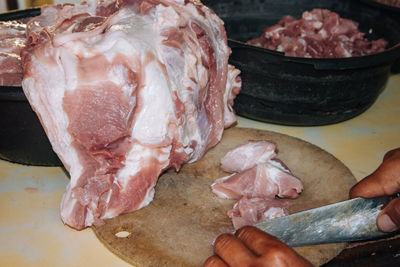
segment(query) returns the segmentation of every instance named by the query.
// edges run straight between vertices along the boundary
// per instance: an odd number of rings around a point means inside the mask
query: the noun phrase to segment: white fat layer
[[[233,111],[233,108],[228,103],[231,98],[233,98],[232,96],[232,92],[235,87],[240,87],[242,83],[237,83],[236,81],[236,77],[240,74],[240,70],[233,68],[230,64],[228,67],[228,74],[226,87],[223,98],[224,108],[224,125],[225,127],[229,127],[231,125],[236,121],[236,117]]]
[[[169,147],[165,147],[161,148],[162,154],[161,152],[158,156],[158,161],[160,162],[164,162],[164,165],[162,167],[163,170],[168,167],[170,162],[169,159],[171,153],[172,145],[167,146]]]
[[[225,195],[224,188],[221,188],[224,190],[219,190],[215,188],[216,185],[222,183],[227,180],[231,178],[233,176],[237,174],[236,173],[217,179],[211,186],[212,192],[218,196],[218,197],[223,198],[230,199],[231,197],[226,194]]]
[[[156,61],[151,61],[144,70],[146,77],[145,79],[146,83],[146,90],[141,90],[138,99],[138,104],[140,107],[136,114],[136,121],[131,133],[133,138],[139,140],[141,143],[154,144],[160,143],[164,141],[168,133],[168,124],[174,113],[172,99],[168,87],[168,83],[165,76],[159,74],[163,72]]]
[[[218,179],[210,186],[213,186],[218,183],[221,183],[229,179],[233,176],[237,174],[235,173],[232,174]]]
[[[274,183],[279,184],[278,177],[279,179],[279,175],[283,170],[272,165],[268,163],[266,163],[263,169],[264,169],[266,173],[266,177],[270,178]]]
[[[239,155],[242,160],[241,165],[243,170],[250,168],[255,165],[258,164],[262,164],[266,162],[270,162],[268,161],[275,156],[274,145],[272,144],[266,148],[264,148],[264,143],[259,144],[249,143],[251,144],[241,146],[235,149],[230,151],[225,157],[231,158],[235,155]],[[260,145],[264,151],[265,152],[260,155],[259,151],[260,149]],[[255,158],[255,155],[260,156],[259,158]]]
[[[158,44],[160,40],[155,31],[153,22],[152,22],[151,17],[136,15],[129,9],[123,9],[114,17],[109,21],[110,27],[102,40],[95,42],[95,49],[106,56],[111,61],[116,54],[131,55],[135,51],[139,54],[144,54],[147,52],[156,52],[155,48]]]
[[[107,208],[105,214],[100,218],[103,219],[108,219],[114,217],[119,214],[115,214],[116,212],[112,210],[108,209]],[[110,201],[112,194],[113,190],[111,188],[108,193],[107,200],[106,199],[107,206]],[[119,184],[115,181],[114,182],[115,184]]]
[[[218,196],[218,197],[226,199],[230,199],[230,196],[229,196],[222,191],[218,191],[213,188],[212,187],[212,192]]]
[[[279,207],[271,207],[263,213],[264,217],[264,218],[269,219],[285,216],[286,214],[285,210]]]
[[[64,93],[67,89],[65,75],[60,63],[57,66],[44,64],[33,57],[32,60],[35,67],[34,73],[39,74],[34,78],[28,77],[24,79],[22,84],[25,93],[31,105],[40,116],[41,123],[45,130],[49,139],[53,149],[59,156],[70,173],[71,177],[71,186],[74,187],[76,182],[76,177],[80,176],[83,169],[79,159],[78,155],[72,145],[72,138],[67,130],[69,124],[69,120],[67,115],[62,108]],[[39,93],[34,88],[39,88],[48,93]],[[60,60],[58,56],[56,60]],[[47,75],[51,72],[51,76]]]
[[[93,224],[95,220],[94,218],[95,218],[93,213],[92,210],[92,209],[87,208],[86,210],[85,225],[91,225]]]
[[[185,112],[182,116],[182,127],[178,128],[180,141],[186,149],[193,141],[198,144],[204,143],[197,123],[198,95],[199,88],[198,82],[193,82],[199,80],[197,75],[198,71],[196,66],[199,65],[204,69],[200,62],[196,59],[201,57],[198,50],[193,52],[186,42],[182,42],[181,48],[177,48],[164,45],[159,46],[158,52],[167,70],[171,89],[178,97],[185,107]],[[156,9],[155,20],[156,27],[159,32],[173,28],[177,25],[185,26],[185,21],[173,8],[160,5]],[[193,149],[187,149],[188,154],[192,153]],[[187,34],[184,30],[180,32],[184,35]],[[182,53],[183,49],[186,52],[184,57]]]
[[[147,190],[146,195],[139,207],[139,209],[146,206],[153,200],[155,192],[154,187],[151,187]],[[102,215],[101,219],[107,219],[112,218],[120,214],[120,212],[119,210],[111,209],[107,209],[103,216]]]
[[[185,149],[184,147],[184,151],[187,155],[191,155],[192,154],[194,150],[192,148],[188,147],[186,147]]]
[[[168,158],[170,151],[171,147],[167,148],[160,149],[154,148],[150,148],[137,143],[136,142],[126,156],[125,166],[118,171],[117,176],[118,182],[122,189],[130,181],[131,177],[133,177],[151,162],[151,160],[155,159],[161,163],[165,163],[162,165],[166,165],[169,163]],[[162,150],[165,149],[165,152]]]
[[[290,170],[289,170],[283,166],[281,162],[276,160],[269,160],[268,163],[269,164],[275,167],[276,168],[280,169],[282,171],[289,173],[291,173]]]
[[[113,209],[107,209],[103,216],[102,215],[101,219],[109,219],[114,217],[120,214],[121,213],[117,210]]]
[[[124,95],[127,99],[131,99],[132,92],[136,89],[137,84],[126,83],[127,80],[128,82],[130,78],[128,77],[129,73],[128,74],[129,69],[127,67],[120,64],[115,64],[117,65],[112,65],[111,69],[107,76],[107,80],[112,82],[120,87]]]
[[[60,206],[61,210],[61,218],[63,222],[68,224],[69,223],[68,220],[70,217],[69,215],[73,213],[74,207],[78,204],[78,200],[72,197],[71,183],[69,183],[66,188],[66,191],[63,196],[61,202]]]
[[[147,191],[146,195],[141,204],[139,207],[140,208],[147,206],[153,199],[154,197],[155,192],[154,187],[150,187]]]

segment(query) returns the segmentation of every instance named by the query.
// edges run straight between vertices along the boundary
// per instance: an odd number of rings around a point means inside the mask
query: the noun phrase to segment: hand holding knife
[[[282,225],[273,230],[268,226],[268,222],[263,223],[264,230],[272,232],[285,241],[292,245],[300,245],[333,242],[343,242],[370,239],[392,234],[400,228],[400,197],[396,197],[400,191],[400,148],[387,152],[382,163],[377,170],[355,185],[350,191],[350,197],[355,199],[337,203],[307,211],[302,212],[279,218],[273,220],[282,220]],[[247,266],[251,265],[264,266],[312,266],[309,262],[277,238],[252,226],[248,226],[238,230],[235,235],[223,234],[216,239],[214,246],[215,255],[207,259],[204,266]],[[313,225],[295,226],[303,233],[291,232],[285,228],[284,221],[289,224],[300,219],[299,224],[309,215],[308,222],[317,223]],[[311,235],[316,238],[307,240]],[[386,197],[392,195],[395,197]]]

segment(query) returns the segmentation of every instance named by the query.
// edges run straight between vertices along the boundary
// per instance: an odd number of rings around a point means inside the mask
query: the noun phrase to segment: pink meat
[[[391,6],[395,7],[400,8],[400,0],[374,0],[374,1],[382,4]]]
[[[23,21],[10,21],[0,22],[0,86],[20,86],[22,81],[23,75],[23,70],[21,64],[21,59],[20,54],[21,50],[25,47],[26,39],[25,35],[26,25]]]
[[[241,87],[239,71],[228,64],[229,50],[223,23],[214,13],[198,1],[168,0],[110,0],[97,3],[91,1],[76,5],[68,4],[42,7],[41,15],[28,24],[28,41],[22,55],[24,71],[23,89],[31,105],[38,115],[53,147],[72,177],[61,202],[61,217],[65,223],[77,229],[100,224],[105,219],[136,210],[148,204],[153,199],[155,185],[160,174],[172,166],[178,171],[182,163],[197,160],[220,140],[224,127],[230,126],[236,119],[231,106]]]
[[[252,225],[264,221],[271,219],[288,215],[289,203],[281,200],[268,199],[260,198],[251,198],[243,197],[234,205],[233,209],[228,212],[228,216],[231,218],[233,225],[236,230],[246,225]]]
[[[246,225],[252,225],[259,222],[278,217],[287,215],[289,203],[275,198],[297,198],[303,189],[303,186],[300,180],[292,174],[288,167],[280,160],[275,158],[277,149],[276,143],[271,141],[248,141],[229,151],[221,160],[221,168],[225,171],[234,173],[228,176],[218,179],[211,185],[211,189],[218,197],[239,200],[227,214],[232,220],[235,230]]]
[[[239,172],[251,168],[257,164],[266,162],[276,156],[276,151],[277,147],[275,143],[271,141],[247,141],[246,143],[242,144],[231,150],[221,159],[221,166],[222,170],[232,173],[235,172]]]
[[[311,12],[305,11],[302,15],[302,19],[295,19],[290,16],[285,16],[275,25],[265,28],[261,36],[248,41],[248,44],[282,52],[287,56],[315,58],[338,58],[360,56],[374,54],[383,51],[388,43],[383,39],[370,41],[364,38],[364,33],[359,32],[357,22],[347,19],[341,18],[337,13],[324,9],[315,8]]]
[[[270,161],[265,163],[259,164],[251,168],[229,176],[218,179],[216,181],[212,186],[212,191],[218,196],[222,198],[239,199],[243,196],[250,198],[262,198],[273,199],[277,196],[283,198],[287,197],[290,198],[297,198],[299,193],[303,190],[303,186],[300,180],[293,175],[287,170],[283,168],[278,164],[272,161]]]

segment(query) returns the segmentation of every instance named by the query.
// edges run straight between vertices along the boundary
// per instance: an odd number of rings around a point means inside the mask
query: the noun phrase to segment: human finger
[[[214,247],[214,251],[224,262],[230,266],[246,266],[246,263],[252,262],[256,259],[256,255],[255,255],[236,237],[230,234],[223,234],[218,236],[215,242]]]
[[[258,266],[299,266],[309,267],[313,265],[309,262],[290,247],[281,241],[277,238],[259,229],[252,226],[246,226],[236,231],[236,236],[250,249],[257,255],[259,256],[258,261],[261,265]]]
[[[215,255],[210,257],[205,261],[204,266],[205,267],[228,267],[228,265],[219,257]]]
[[[392,232],[396,230],[400,229],[400,198],[397,198],[393,200],[382,210],[377,219],[377,225],[380,230],[384,232]]]
[[[349,192],[349,197],[352,198],[358,197],[369,198],[375,197],[379,196],[384,195],[383,183],[381,178],[377,172],[376,170],[375,172],[368,176],[363,179],[352,187]]]
[[[391,158],[400,158],[400,148],[396,148],[398,149],[394,149],[387,152],[384,156],[383,161],[385,161]]]
[[[400,192],[400,150],[397,150],[388,152],[385,156],[385,159],[381,165],[372,174],[368,176],[352,187],[349,193],[350,198],[358,197],[362,197],[369,198],[384,195],[391,195]]]
[[[258,228],[249,226],[245,226],[240,229],[235,233],[236,237],[242,241],[245,245],[257,255],[259,256],[268,252],[269,248],[273,246],[284,247],[285,245],[276,237],[264,232]]]

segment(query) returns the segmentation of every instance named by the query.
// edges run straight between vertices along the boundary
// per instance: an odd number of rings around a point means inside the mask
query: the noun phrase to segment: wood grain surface
[[[92,228],[99,240],[111,251],[126,261],[136,266],[201,266],[207,257],[213,254],[211,243],[221,233],[233,231],[233,227],[226,213],[232,208],[234,201],[220,199],[211,192],[210,186],[216,179],[227,175],[219,168],[219,160],[232,148],[248,140],[273,140],[278,144],[279,152],[277,157],[283,161],[304,184],[304,191],[298,199],[290,201],[292,205],[290,209],[292,213],[348,199],[348,190],[356,181],[350,170],[331,154],[309,143],[299,139],[278,133],[253,129],[234,127],[225,131],[221,142],[211,150],[198,162],[184,165],[178,173],[171,171],[166,172],[159,178],[154,199],[148,206],[137,211],[107,220],[103,226]],[[322,265],[336,256],[347,246],[343,243],[308,246],[295,248],[299,253],[308,259],[315,265]],[[131,234],[126,237],[119,237],[115,235],[123,230]]]

